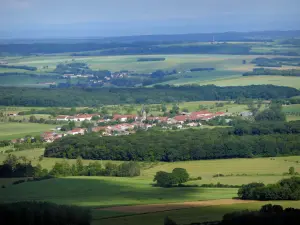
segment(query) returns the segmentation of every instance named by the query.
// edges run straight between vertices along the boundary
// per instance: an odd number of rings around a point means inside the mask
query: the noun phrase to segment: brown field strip
[[[254,201],[248,201],[233,199],[223,199],[219,200],[198,201],[188,202],[177,203],[155,204],[139,205],[127,206],[119,206],[104,208],[100,208],[99,210],[109,211],[113,211],[129,213],[146,213],[157,212],[182,209],[198,207],[205,206],[229,205],[234,204],[242,204],[256,202]]]

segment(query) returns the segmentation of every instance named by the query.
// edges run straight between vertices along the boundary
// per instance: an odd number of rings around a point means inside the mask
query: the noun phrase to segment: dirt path
[[[256,201],[248,201],[232,199],[223,199],[219,200],[213,200],[201,201],[187,202],[177,203],[155,204],[142,205],[126,206],[120,206],[104,208],[98,209],[100,210],[115,211],[119,212],[134,213],[145,213],[156,212],[172,210],[180,209],[197,207],[206,206],[227,205],[235,204],[239,204],[255,202]]]

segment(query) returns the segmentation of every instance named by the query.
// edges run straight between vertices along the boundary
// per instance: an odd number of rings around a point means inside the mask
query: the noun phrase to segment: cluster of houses
[[[88,121],[92,121],[90,120],[94,117],[92,116],[100,116],[97,114],[76,114],[78,115],[71,116],[65,115],[61,115],[57,117],[56,118],[57,121],[73,121],[77,122]]]
[[[216,117],[228,115],[222,112],[213,113],[206,111],[197,111],[199,112],[183,113],[172,118],[160,116],[147,116],[145,112],[142,113],[142,116],[138,116],[133,114],[124,115],[118,114],[113,115],[112,119],[100,119],[94,122],[97,124],[105,124],[102,126],[95,126],[90,129],[82,128],[75,128],[63,134],[60,132],[55,131],[51,132],[46,132],[42,134],[42,137],[45,142],[52,142],[56,140],[61,138],[66,135],[82,135],[88,132],[97,132],[104,136],[127,135],[134,133],[136,129],[140,128],[146,130],[160,124],[163,129],[166,129],[175,127],[179,129],[183,128],[183,126],[188,127],[192,127],[201,126],[201,121],[207,121],[212,119]],[[61,115],[56,118],[56,120],[61,121],[91,121],[94,116],[101,116],[98,114],[78,114],[73,116]],[[117,124],[111,125],[104,125],[111,122],[118,122]]]
[[[90,78],[95,76],[92,74],[75,74],[77,75],[73,74],[65,74],[61,77],[66,78],[71,78],[69,79],[76,78]]]

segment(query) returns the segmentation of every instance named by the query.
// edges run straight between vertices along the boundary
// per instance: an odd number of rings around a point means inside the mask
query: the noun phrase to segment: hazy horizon
[[[23,38],[34,37],[38,38],[57,37],[97,37],[143,35],[164,34],[203,33],[233,31],[242,32],[268,30],[292,30],[299,29],[300,19],[300,4],[298,0],[278,0],[275,2],[271,0],[254,0],[250,1],[232,0],[213,0],[209,1],[205,0],[176,0],[178,1],[165,0],[161,1],[157,0],[148,1],[138,0],[116,0],[104,1],[88,0],[84,1],[74,0],[54,1],[38,0],[0,0],[1,5],[0,12],[0,37],[9,38]]]

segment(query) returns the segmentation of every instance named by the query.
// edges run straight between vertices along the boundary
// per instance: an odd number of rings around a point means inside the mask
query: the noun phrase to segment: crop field
[[[0,140],[7,140],[17,138],[21,138],[27,135],[38,135],[45,131],[52,129],[50,128],[55,128],[55,125],[38,124],[32,123],[1,123],[0,121]]]
[[[145,55],[142,57],[166,57],[165,61],[136,62],[141,56],[131,55],[133,56],[98,56],[82,57],[60,56],[37,56],[23,57],[18,59],[14,58],[11,59],[7,58],[6,60],[13,65],[20,65],[35,66],[41,71],[47,72],[55,68],[58,63],[71,63],[73,58],[77,62],[84,62],[89,64],[92,69],[106,69],[111,71],[132,70],[141,73],[147,73],[157,69],[170,69],[185,70],[197,67],[216,67],[220,69],[242,65],[242,60],[250,61],[258,56],[221,55],[207,55],[203,54],[199,55],[192,55],[184,54],[182,55],[151,55],[149,56]],[[44,66],[48,66],[48,69],[43,69]]]

